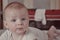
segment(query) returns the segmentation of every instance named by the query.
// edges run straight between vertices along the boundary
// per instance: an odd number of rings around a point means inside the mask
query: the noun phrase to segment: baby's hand
[[[52,40],[56,39],[57,33],[56,35],[56,31],[57,29],[53,26],[52,25],[48,32],[48,40]]]

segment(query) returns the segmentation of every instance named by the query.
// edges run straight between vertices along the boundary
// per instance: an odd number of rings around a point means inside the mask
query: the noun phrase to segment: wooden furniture
[[[3,20],[2,15],[2,0],[0,0],[0,29],[3,29],[3,21],[2,18]]]

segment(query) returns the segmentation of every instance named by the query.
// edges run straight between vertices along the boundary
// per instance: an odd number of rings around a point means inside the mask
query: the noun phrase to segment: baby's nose
[[[23,24],[21,20],[18,20],[17,23],[18,25],[22,25]]]

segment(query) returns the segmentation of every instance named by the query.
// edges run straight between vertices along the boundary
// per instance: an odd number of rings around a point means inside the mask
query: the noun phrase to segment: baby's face
[[[15,33],[22,34],[23,33],[28,29],[29,23],[28,13],[26,9],[24,8],[20,9],[19,11],[19,9],[13,10],[15,9],[9,10],[7,10],[6,15],[7,13],[6,20],[6,25],[7,23],[6,27],[11,31]]]

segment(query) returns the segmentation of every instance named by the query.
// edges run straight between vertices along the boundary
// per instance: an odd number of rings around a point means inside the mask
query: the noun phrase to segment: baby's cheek
[[[25,28],[29,27],[29,24],[25,23],[24,26]]]
[[[29,24],[27,23],[29,22],[24,22],[25,25]]]

